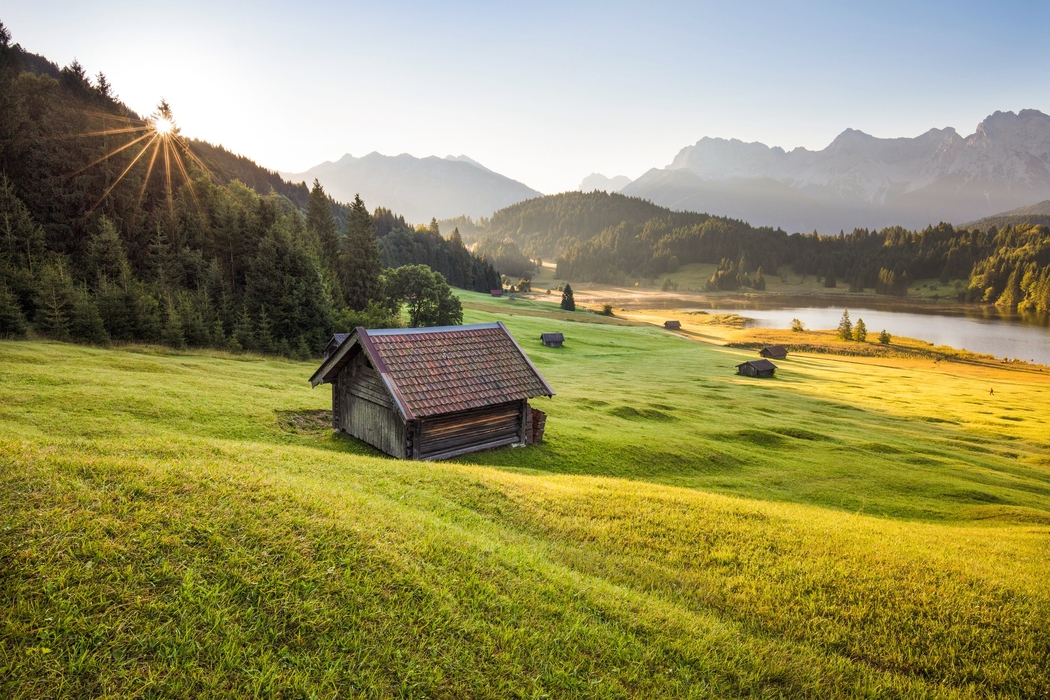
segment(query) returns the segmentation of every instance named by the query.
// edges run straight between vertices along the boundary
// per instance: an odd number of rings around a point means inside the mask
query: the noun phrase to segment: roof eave
[[[311,386],[315,387],[323,383],[329,383],[328,375],[353,345],[354,336],[364,329],[358,327],[354,332],[350,333],[331,355],[326,359],[310,378]]]
[[[521,356],[547,391],[546,396],[552,397],[556,394],[553,389],[548,383],[506,327],[502,321],[497,321],[498,325],[511,341]]]

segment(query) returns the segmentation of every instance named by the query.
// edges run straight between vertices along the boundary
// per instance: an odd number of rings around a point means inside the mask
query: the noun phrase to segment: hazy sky
[[[64,66],[76,57],[92,75],[102,70],[126,104],[145,115],[164,96],[185,134],[221,144],[272,169],[298,171],[345,154],[468,155],[493,169],[547,193],[574,188],[590,172],[637,177],[649,168],[666,166],[680,149],[704,136],[732,137],[786,147],[822,148],[847,126],[882,137],[914,136],[932,127],[953,126],[966,135],[993,110],[1050,109],[1050,55],[1044,44],[1050,28],[1050,2],[843,2],[603,3],[227,2],[3,1],[0,16],[19,44]]]

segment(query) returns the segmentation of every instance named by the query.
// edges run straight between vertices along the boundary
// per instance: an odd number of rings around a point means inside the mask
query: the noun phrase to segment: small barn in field
[[[447,459],[472,452],[514,444],[531,444],[542,439],[546,415],[528,404],[530,399],[540,396],[553,396],[554,392],[502,323],[411,329],[354,329],[325,360],[311,378],[311,385],[332,384],[332,428],[356,437],[397,458],[426,460]]]
[[[782,345],[770,345],[763,348],[759,351],[760,356],[767,359],[785,359],[788,353],[787,349]]]
[[[564,337],[563,333],[541,333],[541,341],[544,346],[549,347],[562,347],[564,341]]]
[[[773,377],[777,367],[771,361],[764,359],[748,361],[737,365],[738,375],[761,378],[766,378]]]
[[[503,294],[503,289],[491,289],[490,293],[492,297],[501,297]]]
[[[665,329],[674,330],[681,330],[681,325],[680,321],[676,320],[669,320],[664,322]]]

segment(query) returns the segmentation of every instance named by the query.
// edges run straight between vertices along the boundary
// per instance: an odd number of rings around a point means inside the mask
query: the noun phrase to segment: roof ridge
[[[371,336],[384,335],[402,335],[432,333],[444,333],[485,329],[494,329],[499,327],[498,321],[492,323],[488,323],[448,326],[405,328],[364,329],[367,334]]]

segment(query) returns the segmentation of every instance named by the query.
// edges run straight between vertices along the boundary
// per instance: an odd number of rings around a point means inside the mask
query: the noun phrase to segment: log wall
[[[445,459],[480,450],[523,442],[523,406],[528,406],[526,401],[512,401],[505,403],[419,420],[414,441],[414,457],[418,459]]]
[[[406,447],[408,427],[395,408],[380,376],[368,363],[363,354],[359,354],[342,370],[333,386],[335,397],[333,412],[339,414],[339,429],[397,458],[408,458]]]

